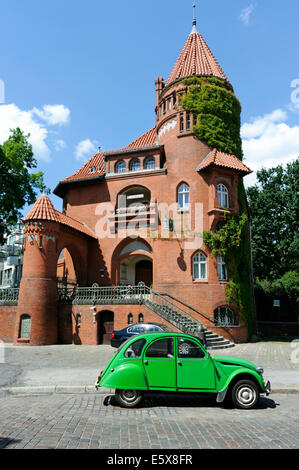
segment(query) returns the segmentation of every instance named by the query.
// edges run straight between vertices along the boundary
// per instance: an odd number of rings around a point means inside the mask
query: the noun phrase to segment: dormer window
[[[153,157],[149,157],[145,159],[144,164],[144,169],[155,169],[155,158]]]
[[[130,171],[139,171],[140,169],[140,161],[137,159],[133,159],[135,160],[131,160],[129,168],[130,168]]]
[[[116,163],[115,168],[115,173],[125,173],[126,171],[126,165],[124,161],[119,161],[121,162]]]

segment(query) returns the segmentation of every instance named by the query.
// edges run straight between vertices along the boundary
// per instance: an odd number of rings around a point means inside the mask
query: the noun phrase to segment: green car
[[[147,391],[189,392],[210,393],[215,394],[218,403],[223,402],[226,397],[230,397],[236,407],[244,409],[251,409],[257,404],[261,393],[269,394],[271,390],[269,380],[266,385],[263,379],[263,369],[246,360],[235,357],[225,356],[211,356],[203,346],[198,338],[186,334],[161,332],[138,335],[128,340],[121,345],[108,365],[98,378],[95,388],[101,387],[114,388],[117,402],[124,407],[134,407],[141,401],[143,393]]]

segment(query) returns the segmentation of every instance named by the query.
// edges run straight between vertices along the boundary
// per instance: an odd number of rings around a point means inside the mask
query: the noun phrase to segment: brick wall
[[[15,329],[17,306],[0,306],[0,340],[8,343],[13,342],[14,335]]]

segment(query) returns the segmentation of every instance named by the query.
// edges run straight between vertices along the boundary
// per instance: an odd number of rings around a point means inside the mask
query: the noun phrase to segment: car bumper
[[[116,339],[111,339],[111,341],[110,342],[112,347],[117,348],[119,347],[121,343],[120,340]]]
[[[270,381],[267,381],[266,385],[265,386],[265,392],[267,396],[271,393],[271,386]]]

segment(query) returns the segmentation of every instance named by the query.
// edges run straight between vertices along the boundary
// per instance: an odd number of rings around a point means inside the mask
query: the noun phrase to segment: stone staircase
[[[220,336],[213,332],[206,329],[204,331],[207,345],[207,349],[210,350],[224,349],[234,347],[235,345],[234,343]]]
[[[145,306],[175,327],[184,333],[192,335],[197,337],[201,337],[203,331],[206,341],[207,349],[211,350],[224,349],[234,347],[234,343],[203,327],[202,323],[192,315],[181,308],[173,302],[164,298],[164,297],[157,292],[152,292],[152,296],[145,296],[144,301]]]

